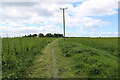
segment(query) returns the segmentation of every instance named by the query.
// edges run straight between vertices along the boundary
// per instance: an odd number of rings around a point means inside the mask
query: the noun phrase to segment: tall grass
[[[3,38],[3,43],[2,41],[3,46],[2,51],[2,62],[3,78],[24,78],[26,76],[26,72],[27,68],[31,66],[35,56],[38,54],[42,54],[41,52],[42,48],[53,40],[53,38]]]

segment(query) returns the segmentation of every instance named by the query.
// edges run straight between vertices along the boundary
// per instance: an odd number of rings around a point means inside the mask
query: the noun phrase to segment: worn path
[[[58,76],[57,62],[56,59],[56,52],[58,52],[57,49],[57,45],[58,39],[55,40],[50,43],[42,50],[42,54],[39,54],[37,55],[32,67],[29,68],[29,72],[28,77],[31,78],[57,78]]]

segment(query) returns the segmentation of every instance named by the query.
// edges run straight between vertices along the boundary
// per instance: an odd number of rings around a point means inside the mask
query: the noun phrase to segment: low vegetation
[[[60,66],[62,67],[59,67],[59,75],[61,75],[61,77],[82,78],[114,78],[118,77],[118,44],[118,39],[116,38],[66,38],[66,41],[62,40],[59,41],[59,45],[61,49],[62,53],[60,59],[61,61],[59,65]]]

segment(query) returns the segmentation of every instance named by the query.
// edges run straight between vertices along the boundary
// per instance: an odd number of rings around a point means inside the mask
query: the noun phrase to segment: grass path
[[[42,55],[40,54],[37,55],[32,67],[31,67],[27,70],[29,71],[28,74],[29,72],[28,77],[31,78],[57,78],[58,76],[57,62],[56,59],[56,52],[59,52],[57,48],[59,47],[57,45],[58,39],[57,39],[47,45],[43,50],[42,53]]]

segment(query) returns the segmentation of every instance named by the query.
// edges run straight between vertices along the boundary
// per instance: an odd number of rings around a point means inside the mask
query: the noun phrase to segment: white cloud
[[[71,0],[63,0],[65,1],[61,0],[1,0],[1,2],[82,2],[87,0],[73,0],[75,1]]]
[[[30,34],[34,34],[37,33],[35,34],[41,33],[45,33],[43,34],[50,33],[62,33],[60,31],[62,30],[58,29],[60,28],[53,25],[52,27],[50,26],[39,26],[41,27],[37,26],[36,27],[32,26],[28,27],[29,26],[14,27],[9,27],[9,30],[8,27],[4,26],[0,27],[0,31],[1,33],[0,34],[3,36],[7,36],[8,33],[9,37],[12,36],[22,36],[28,34],[26,35]],[[53,29],[50,29],[51,28]]]
[[[1,11],[0,15],[2,15],[2,20],[0,20],[0,35],[4,36],[7,34],[9,34],[11,36],[18,36],[26,34],[43,32],[44,33],[50,32],[53,33],[60,33],[62,32],[62,28],[60,28],[62,24],[62,11],[58,8],[63,7],[68,7],[68,10],[66,10],[66,23],[67,27],[78,27],[83,30],[89,29],[92,30],[96,29],[105,25],[109,24],[109,22],[102,21],[101,19],[95,19],[87,16],[101,16],[112,15],[117,14],[117,4],[117,0],[82,0],[82,3],[76,7],[72,7],[74,6],[70,3],[34,3],[4,3],[4,4],[1,10],[1,7],[0,10]]]
[[[73,32],[75,33],[68,32],[66,36],[74,37],[72,36],[76,37],[80,37],[78,36],[85,37],[118,37],[118,32],[84,32],[78,33],[80,32]]]
[[[75,13],[79,12],[78,13],[78,15],[83,16],[99,16],[112,15],[117,13],[117,10],[116,10],[118,6],[118,0],[88,0],[84,2],[82,4],[76,8]]]
[[[88,17],[83,17],[79,18],[75,17],[71,19],[71,18],[70,16],[67,20],[67,23],[65,24],[69,24],[66,26],[70,26],[75,27],[73,26],[81,27],[79,28],[85,30],[86,29],[90,29],[94,30],[100,27],[104,27],[103,26],[111,23],[107,22],[105,22],[99,19],[95,19]]]

